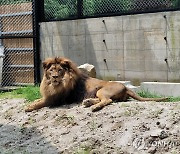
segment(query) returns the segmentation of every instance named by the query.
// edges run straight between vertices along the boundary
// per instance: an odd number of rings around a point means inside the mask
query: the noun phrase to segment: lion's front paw
[[[34,110],[32,107],[26,107],[25,110],[25,112],[30,112]]]
[[[25,112],[31,112],[31,111],[39,109],[46,106],[46,105],[42,99],[37,99],[39,100],[35,100],[32,104],[28,105],[25,109]]]
[[[81,103],[85,106],[83,107],[89,107],[93,105],[93,103],[92,99],[87,99],[83,100],[83,103]]]
[[[104,107],[102,105],[101,107],[98,103],[97,105],[93,105],[91,108],[92,112],[95,112],[100,110]]]

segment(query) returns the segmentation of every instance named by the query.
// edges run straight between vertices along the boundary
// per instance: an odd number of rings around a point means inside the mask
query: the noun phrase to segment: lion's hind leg
[[[102,100],[98,103],[94,105],[92,105],[91,110],[94,112],[99,110],[103,108],[103,107],[108,105],[112,103],[112,100],[110,99],[104,99]]]
[[[46,106],[46,103],[45,102],[42,98],[40,99],[35,100],[32,104],[28,105],[25,109],[25,112],[31,112],[31,111],[39,109]]]
[[[84,105],[84,107],[89,107],[96,104],[100,102],[99,98],[89,98],[84,100],[83,99],[82,105]]]
[[[112,94],[109,92],[107,92],[107,88],[105,87],[97,91],[96,97],[97,96],[99,98],[100,102],[94,105],[92,105],[91,110],[94,112],[99,110],[108,105],[112,103],[111,95],[112,96],[113,96],[113,92]]]

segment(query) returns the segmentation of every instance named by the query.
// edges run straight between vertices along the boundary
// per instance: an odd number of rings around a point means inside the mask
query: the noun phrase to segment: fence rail
[[[173,10],[179,10],[180,8],[180,1],[178,0],[41,0],[43,8],[43,12],[44,16],[41,21],[65,20],[72,19],[84,18],[93,17],[108,16],[117,15],[130,14],[150,12],[164,11]]]

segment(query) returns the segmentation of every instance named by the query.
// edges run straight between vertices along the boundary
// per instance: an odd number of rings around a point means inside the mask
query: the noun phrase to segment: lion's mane
[[[71,103],[80,102],[87,96],[85,84],[86,79],[88,78],[87,75],[83,74],[71,60],[65,58],[61,58],[55,57],[57,58],[51,58],[45,59],[47,60],[43,62],[44,72],[43,78],[40,87],[40,91],[42,96],[46,99],[49,104],[49,106],[56,105],[58,105],[66,103]],[[51,86],[50,76],[49,76],[48,72],[52,65],[61,65],[59,66],[63,68],[64,74],[62,77],[60,76],[57,77],[60,78],[62,78],[62,82],[60,85],[56,86]]]

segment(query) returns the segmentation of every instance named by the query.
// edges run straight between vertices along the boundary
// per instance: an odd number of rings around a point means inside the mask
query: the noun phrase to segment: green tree
[[[126,12],[131,9],[132,0],[105,0],[107,1],[101,0],[84,0],[83,3],[83,15],[87,16],[104,14],[115,13],[122,13]]]
[[[56,0],[44,0],[45,17],[47,19],[55,20],[60,19],[68,18],[72,17],[77,16],[77,0],[60,0],[62,1]]]

